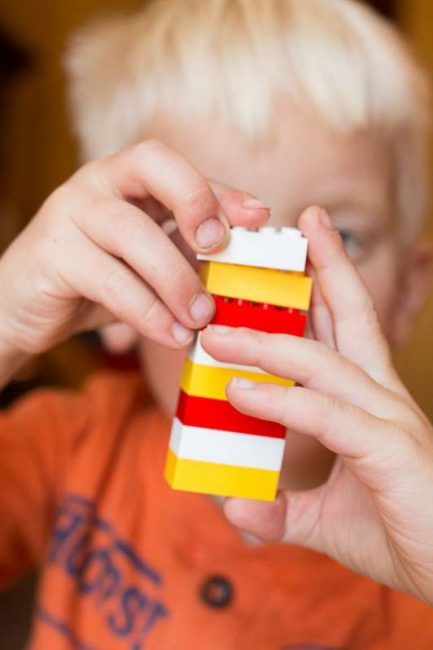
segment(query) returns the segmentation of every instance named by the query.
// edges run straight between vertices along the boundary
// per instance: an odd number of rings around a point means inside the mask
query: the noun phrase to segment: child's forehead
[[[287,221],[287,210],[297,215],[309,204],[334,205],[340,206],[352,203],[362,205],[369,204],[371,210],[383,212],[390,200],[393,172],[393,155],[388,139],[378,130],[371,129],[344,133],[333,132],[317,118],[289,108],[280,114],[275,129],[264,142],[252,145],[232,127],[215,120],[191,124],[168,122],[159,126],[154,135],[186,156],[206,177],[257,195],[270,206],[277,221]]]

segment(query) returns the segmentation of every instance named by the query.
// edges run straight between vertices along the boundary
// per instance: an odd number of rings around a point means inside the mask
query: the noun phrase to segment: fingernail
[[[254,198],[248,198],[243,201],[242,206],[247,209],[269,209],[269,207],[263,203],[263,202],[258,199]]]
[[[319,212],[319,219],[322,225],[328,229],[333,229],[333,227],[332,222],[328,213],[325,209],[321,208]]]
[[[236,377],[231,380],[231,384],[236,388],[244,390],[251,390],[255,388],[256,387],[256,383],[247,379],[245,379],[240,377]]]
[[[205,249],[213,247],[223,242],[227,235],[227,230],[222,221],[219,218],[213,217],[207,219],[201,223],[196,232],[196,241],[200,248]]]
[[[179,344],[184,345],[192,341],[194,335],[192,331],[186,328],[181,324],[177,322],[174,322],[172,328],[172,336]]]
[[[207,328],[209,330],[213,333],[219,335],[228,335],[233,334],[236,330],[236,328],[218,325],[208,325]]]
[[[195,322],[199,323],[203,323],[211,319],[215,308],[212,299],[204,293],[200,293],[193,300],[190,305],[189,312],[191,317]]]

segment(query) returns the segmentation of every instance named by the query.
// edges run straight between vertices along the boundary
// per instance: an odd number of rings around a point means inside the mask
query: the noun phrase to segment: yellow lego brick
[[[235,368],[225,368],[208,366],[194,363],[188,358],[184,364],[183,370],[180,383],[182,390],[187,394],[192,396],[223,400],[227,399],[225,391],[227,385],[232,378],[239,377],[262,383],[272,383],[287,387],[292,387],[295,383],[291,380],[267,374],[249,371],[245,371]]]
[[[204,262],[201,267],[200,275],[204,284],[210,293],[227,297],[247,300],[279,306],[303,310],[308,310],[310,302],[312,287],[312,280],[301,272],[287,272],[271,269],[250,267],[231,264],[211,262]]]
[[[208,462],[180,459],[169,449],[166,464],[165,477],[170,486],[176,490],[217,495],[231,497],[247,498],[266,501],[274,501],[276,496],[280,472],[276,471],[217,464]]]

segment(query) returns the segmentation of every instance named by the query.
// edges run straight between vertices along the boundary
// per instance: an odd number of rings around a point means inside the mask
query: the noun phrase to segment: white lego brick
[[[277,471],[281,469],[284,452],[285,439],[224,431],[183,425],[178,418],[174,418],[171,433],[170,448],[178,458],[243,467]]]
[[[262,374],[266,374],[263,370],[257,367],[238,364],[232,364],[225,362],[220,362],[206,352],[202,346],[201,341],[201,331],[196,336],[195,340],[188,352],[189,359],[194,363],[213,367],[228,368],[259,373]],[[212,326],[216,328],[219,326]]]
[[[265,227],[255,231],[240,227],[233,227],[231,231],[230,241],[225,249],[217,253],[210,255],[200,254],[196,257],[200,260],[241,265],[290,271],[305,272],[308,244],[307,240],[298,229],[285,227],[280,230],[270,227]]]

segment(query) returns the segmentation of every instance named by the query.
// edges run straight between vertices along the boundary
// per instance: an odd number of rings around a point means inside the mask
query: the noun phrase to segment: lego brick
[[[288,334],[302,337],[305,333],[307,319],[306,315],[295,309],[278,307],[277,306],[220,296],[214,296],[216,310],[213,318],[210,324],[234,327],[244,327],[269,333],[284,334]]]
[[[175,417],[172,427],[170,442],[170,449],[179,458],[240,467],[248,467],[269,470],[280,471],[284,452],[285,439],[259,436],[242,433],[184,425]]]
[[[188,353],[188,357],[192,362],[197,364],[215,367],[237,369],[243,371],[248,371],[260,374],[266,374],[263,370],[257,367],[249,366],[238,364],[233,364],[226,362],[220,362],[206,352],[201,344],[201,332],[199,332],[196,337],[194,342],[190,348]]]
[[[204,284],[210,293],[226,297],[260,302],[282,307],[286,307],[308,311],[312,288],[312,282],[310,278],[300,273],[285,272],[272,269],[255,268],[212,262],[203,262],[200,271],[200,275]]]
[[[262,383],[272,383],[287,387],[292,387],[295,383],[291,380],[278,377],[273,375],[256,373],[249,371],[244,371],[237,369],[207,366],[193,363],[188,359],[185,361],[181,379],[181,387],[184,392],[189,395],[214,399],[226,400],[225,389],[230,380],[235,377],[239,377]]]
[[[165,477],[170,486],[174,489],[183,491],[253,499],[267,501],[275,501],[279,478],[279,472],[270,470],[231,466],[178,458],[169,448],[165,471]]]
[[[287,429],[281,424],[267,421],[244,414],[235,409],[228,401],[218,400],[192,396],[180,391],[176,415],[179,420],[185,425],[243,433],[285,439]]]
[[[198,254],[198,259],[215,262],[241,265],[246,266],[304,272],[306,265],[308,242],[298,229],[285,227],[280,230],[270,227],[265,227],[255,231],[240,227],[233,227],[231,231],[230,241],[224,250],[211,255]]]

